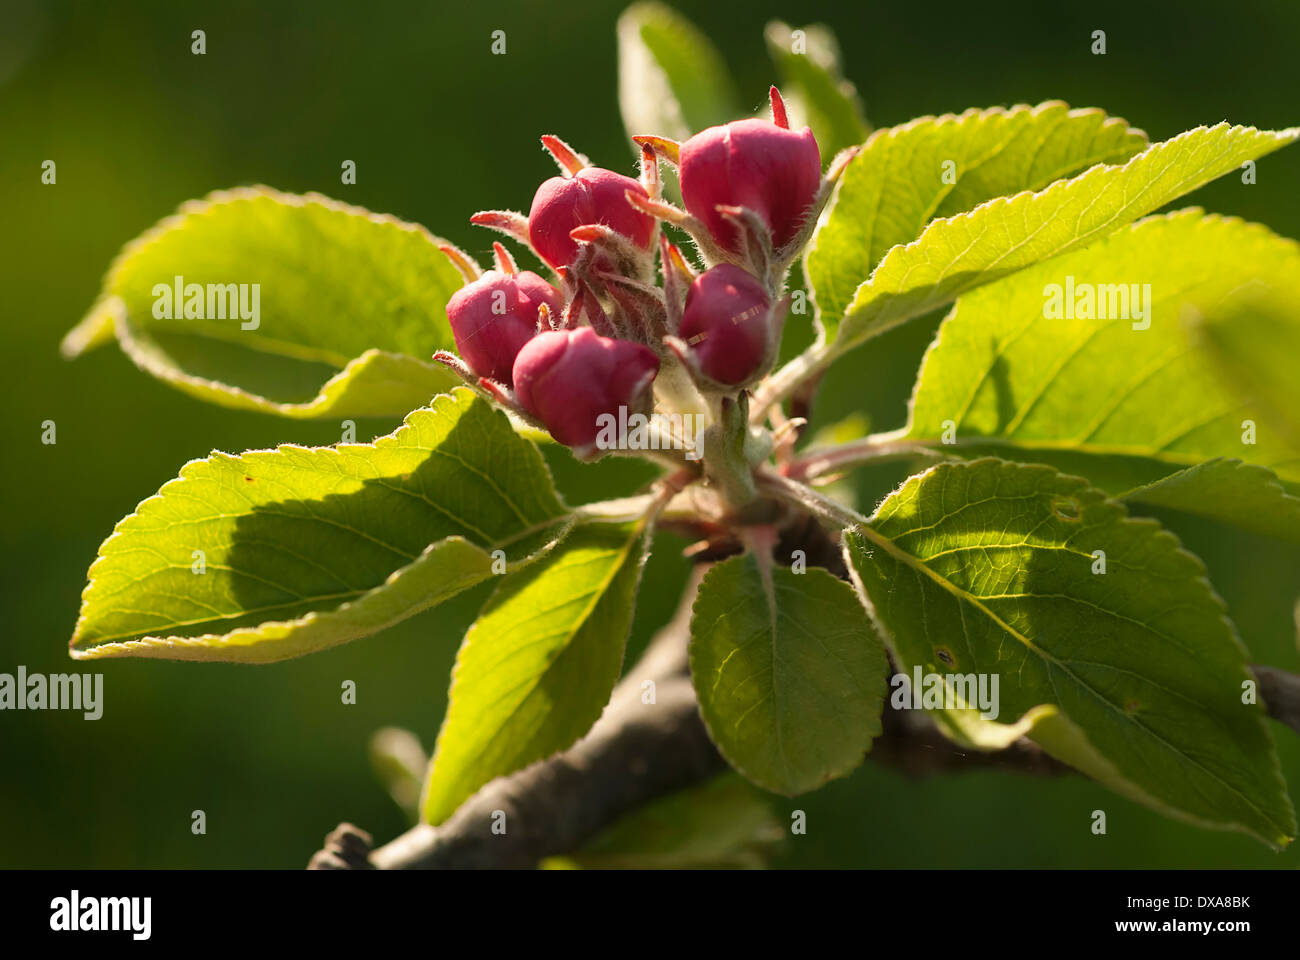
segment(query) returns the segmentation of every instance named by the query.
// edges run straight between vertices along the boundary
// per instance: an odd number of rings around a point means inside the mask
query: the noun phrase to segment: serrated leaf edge
[[[778,784],[767,782],[765,778],[757,776],[745,764],[738,762],[724,746],[704,710],[700,708],[699,713],[711,741],[731,767],[753,784],[775,794],[792,797],[810,793],[830,782],[850,775],[860,765],[870,751],[874,741],[882,733],[881,718],[877,714],[871,735],[857,763],[811,787],[790,792]],[[691,630],[688,656],[693,684],[699,675],[696,666],[694,624],[705,589],[706,582],[727,563],[753,560],[757,565],[757,558],[752,554],[746,553],[726,560],[716,564],[705,574],[691,608]],[[816,571],[832,581],[848,588],[851,594],[857,594],[858,590],[821,567],[809,567],[804,576]],[[769,585],[764,579],[759,565],[759,575],[766,595]],[[773,593],[767,597],[769,603],[775,605],[775,597]],[[876,621],[869,616],[870,626],[877,627]],[[886,699],[882,696],[881,702],[882,708]],[[775,644],[775,630],[772,639]]]
[[[1203,560],[1182,545],[1178,537],[1154,519],[1131,516],[1125,504],[1091,485],[1086,478],[1064,473],[1046,465],[984,457],[976,460],[936,464],[903,480],[893,491],[882,499],[863,526],[875,521],[886,503],[911,485],[919,485],[928,477],[941,471],[971,468],[981,464],[1007,464],[1041,474],[1051,474],[1075,484],[1074,495],[1093,495],[1098,502],[1112,508],[1120,523],[1147,528],[1154,532],[1154,539],[1163,540],[1172,548],[1172,553],[1188,564],[1194,576],[1190,578],[1202,588],[1219,611],[1221,620],[1245,665],[1250,656],[1228,612],[1227,605],[1214,588]],[[1261,839],[1277,850],[1294,840],[1296,829],[1295,814],[1275,747],[1269,751],[1269,773],[1292,815],[1287,824],[1277,824],[1248,798],[1242,798],[1277,829],[1283,841],[1263,837],[1242,824],[1206,820],[1157,802],[1159,811],[1184,822],[1211,829],[1238,832]],[[849,545],[844,543],[843,554],[855,591],[898,663],[903,663],[892,634],[881,621],[852,561]],[[891,553],[901,562],[920,569],[947,590],[946,581],[930,570],[927,565],[874,530],[865,539]],[[1272,737],[1259,705],[1259,723],[1266,739],[1272,747]],[[1082,730],[1063,711],[1061,716],[1082,734]],[[1001,625],[1001,620],[989,611],[989,615]],[[1005,627],[1009,632],[1019,636],[1011,627]],[[1140,795],[1146,792],[1135,786]]]
[[[389,585],[420,562],[441,544],[458,541],[477,546],[459,535],[435,541],[410,563],[394,570],[383,582],[350,601],[325,611],[315,611],[287,621],[267,621],[252,627],[243,627],[227,633],[188,637],[149,636],[129,641],[110,641],[85,648],[76,646],[88,618],[88,607],[95,584],[97,570],[112,559],[105,549],[123,533],[123,525],[138,517],[155,501],[162,501],[167,490],[187,481],[191,472],[219,459],[239,462],[278,455],[287,451],[308,453],[330,451],[336,454],[364,450],[376,451],[399,443],[399,435],[410,427],[411,418],[432,408],[444,397],[456,404],[476,399],[474,393],[463,386],[434,398],[429,406],[410,412],[393,432],[367,443],[344,443],[315,447],[292,443],[280,444],[273,448],[248,450],[236,455],[213,451],[208,457],[192,459],[182,466],[177,476],[163,484],[156,493],[141,501],[134,510],[116,523],[112,532],[101,544],[87,574],[87,581],[81,593],[81,608],[69,646],[69,654],[74,660],[138,654],[141,649],[155,649],[162,645],[197,646],[236,636],[248,636],[264,629],[293,628],[308,625],[323,616],[343,610]],[[549,522],[516,534],[515,539],[540,531],[551,525],[571,526],[573,513],[555,488],[550,468],[534,446],[537,461],[564,513]],[[558,542],[559,537],[528,558],[528,562],[542,555]],[[490,408],[490,415],[509,420],[499,408]]]
[[[116,295],[106,293],[114,288],[116,280],[128,261],[143,250],[159,242],[169,233],[184,228],[190,218],[204,215],[215,207],[266,199],[288,207],[320,206],[328,210],[362,218],[379,225],[395,227],[400,230],[419,235],[435,248],[449,243],[420,224],[402,220],[390,214],[376,213],[365,208],[338,200],[314,191],[303,194],[287,193],[265,185],[257,184],[213,191],[201,198],[186,200],[171,214],[158,221],[124,245],[110,263],[101,284],[101,295],[83,318],[61,341],[60,350],[66,358],[75,358],[83,352],[105,342],[105,338],[95,332],[106,326],[110,302]]]
[[[1015,104],[1010,107],[968,108],[960,113],[948,113],[918,117],[897,126],[879,128],[871,132],[861,147],[863,156],[877,139],[896,139],[922,126],[941,126],[986,120],[996,116],[1012,117],[1027,112],[1033,117],[1064,106],[1067,119],[1099,115],[1105,118],[1099,129],[1122,125],[1128,134],[1139,137],[1150,146],[1149,137],[1145,130],[1133,126],[1124,118],[1111,115],[1100,107],[1072,108],[1063,100],[1051,99],[1034,105],[1023,103]],[[832,196],[820,215],[818,224],[802,257],[804,276],[808,277],[808,259],[817,246],[819,235],[831,217],[846,177],[841,177],[835,185]],[[936,220],[926,224],[921,235],[911,242],[900,246],[911,246],[919,242],[929,228]],[[993,198],[965,213],[970,214],[995,200],[1009,198]],[[883,256],[872,273],[885,262]],[[820,328],[820,313],[814,315]],[[870,282],[870,275],[858,288]],[[955,219],[958,215],[938,220]],[[850,302],[850,308],[857,295],[855,290],[854,298]],[[1093,169],[1089,167],[1078,175]],[[815,291],[812,299],[816,304]]]
[[[1152,228],[1159,223],[1177,223],[1183,220],[1196,220],[1195,230],[1217,229],[1223,226],[1241,227],[1256,240],[1273,243],[1290,250],[1291,254],[1300,256],[1300,241],[1277,234],[1265,225],[1236,216],[1205,212],[1202,207],[1192,206],[1160,214],[1153,214],[1134,221],[1096,241],[1101,244],[1129,232]],[[1123,455],[1156,459],[1184,469],[1205,462],[1201,455],[1185,455],[1181,460],[1166,452],[1156,455],[1134,447],[1109,448],[1092,445],[1085,447],[1071,441],[1025,443],[995,435],[971,434],[981,445],[998,446],[1030,455],[1038,449],[1065,450],[1099,455]],[[944,334],[960,306],[960,297],[943,319],[923,355],[906,406],[908,419],[902,428],[877,435],[881,441],[911,439],[923,440],[934,439],[913,434],[915,405],[931,355],[940,348]]]
[[[636,543],[641,545],[633,586],[633,614],[629,618],[628,631],[621,639],[625,658],[627,640],[635,615],[635,601],[644,569],[650,555],[656,525],[657,505],[636,521],[590,518],[583,520],[583,524],[628,524],[633,527],[626,544],[619,553],[619,558],[566,638],[562,646],[565,650],[605,596],[610,586],[623,570]],[[446,712],[429,759],[429,764],[418,805],[421,822],[433,823],[429,809],[434,772],[447,729],[447,721],[451,714],[453,699],[462,664],[462,655],[469,646],[478,619],[464,634],[449,676]],[[540,763],[568,749],[585,736],[608,707],[608,700],[583,724],[584,732],[546,754],[515,769],[499,773],[493,777],[507,776]],[[493,607],[501,592],[509,584],[503,583],[486,602],[484,609]],[[459,802],[456,807],[482,788],[483,783]],[[534,689],[544,672],[536,678],[530,689]],[[445,811],[449,817],[455,810]]]
[[[1261,130],[1253,126],[1241,126],[1222,121],[1212,126],[1202,125],[1183,132],[1167,140],[1155,143],[1122,164],[1096,164],[1074,177],[1058,180],[1041,191],[1022,191],[1013,195],[994,198],[955,216],[933,219],[914,241],[893,247],[880,261],[867,279],[858,288],[837,329],[837,337],[831,345],[836,353],[847,351],[889,328],[881,328],[852,340],[848,340],[838,335],[843,323],[851,318],[859,304],[864,289],[872,284],[876,276],[895,260],[926,242],[932,231],[942,229],[951,223],[970,219],[998,207],[1015,208],[1041,197],[1047,197],[1066,188],[1101,176],[1110,171],[1126,169],[1147,157],[1152,149],[1171,146],[1194,135],[1211,131],[1228,130],[1236,131],[1241,135],[1259,135],[1272,137],[1279,148],[1300,138],[1300,127],[1290,127],[1277,131]],[[1069,247],[1055,253],[1053,257],[1068,253],[1078,247]],[[1098,240],[1117,231],[1111,231],[1097,236]],[[898,319],[891,326],[903,321]]]

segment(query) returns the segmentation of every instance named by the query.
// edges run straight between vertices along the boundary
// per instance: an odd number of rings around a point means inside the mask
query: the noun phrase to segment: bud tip
[[[785,103],[777,87],[772,85],[769,92],[772,117],[772,121],[775,125],[784,129],[789,129],[789,123]]]
[[[493,241],[493,247],[494,259],[497,270],[504,274],[511,276],[518,274],[518,268],[516,263],[509,251],[499,242]]]
[[[587,158],[573,150],[570,146],[558,137],[551,135],[543,135],[540,142],[553,158],[566,178],[572,177],[585,168],[590,165]]]

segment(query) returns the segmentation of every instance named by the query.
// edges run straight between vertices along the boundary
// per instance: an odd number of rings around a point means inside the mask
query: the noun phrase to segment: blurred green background
[[[216,2],[40,3],[6,0],[0,5],[0,170],[4,201],[2,354],[4,358],[1,671],[64,672],[75,667],[65,654],[88,564],[115,522],[197,456],[285,442],[334,443],[339,424],[294,422],[207,407],[142,375],[112,347],[70,364],[58,357],[58,340],[94,300],[102,274],[121,245],[188,198],[237,184],[264,183],[292,192],[315,190],[421,223],[482,257],[492,238],[466,221],[480,207],[526,208],[536,183],[554,172],[536,137],[555,131],[603,165],[634,172],[616,106],[615,2],[496,0],[492,3]],[[403,816],[370,775],[365,743],[380,725],[410,727],[430,746],[445,708],[449,667],[485,588],[376,637],[296,661],[266,667],[105,661],[105,713],[96,723],[69,712],[0,713],[0,867],[298,867],[342,818],[387,839],[406,827]],[[1057,98],[1123,116],[1158,140],[1219,119],[1275,128],[1300,122],[1295,62],[1300,6],[1290,0],[1168,3],[877,3],[860,0],[749,0],[744,6],[687,0],[676,4],[720,46],[754,108],[774,78],[761,31],[769,18],[833,26],[874,125],[892,125],[922,114]],[[911,782],[869,763],[851,777],[795,802],[773,798],[778,818],[806,809],[809,834],[789,840],[779,863],[806,866],[1297,866],[1300,848],[1277,855],[1243,836],[1206,832],[1166,820],[1079,778],[1034,780],[990,773]],[[1255,660],[1297,669],[1293,606],[1300,557],[1261,539],[1231,536],[1175,516],[1164,518],[1206,560]],[[818,421],[864,409],[878,429],[900,425],[910,384],[934,320],[892,332],[829,377]],[[1263,159],[1253,187],[1229,175],[1189,201],[1300,237],[1300,148]],[[634,650],[671,612],[684,567],[678,543],[662,537],[642,588]],[[575,501],[621,492],[643,476],[627,463],[588,468],[552,450],[559,481]],[[1300,738],[1273,726],[1292,793],[1300,793]],[[897,477],[865,477],[858,495],[869,506]],[[1108,836],[1091,835],[1089,811],[1108,810]],[[207,55],[190,55],[191,30],[207,31]],[[508,54],[489,55],[490,33],[506,30]],[[1108,54],[1089,54],[1092,30],[1107,31]],[[339,184],[341,160],[357,161],[357,184]],[[40,184],[41,161],[57,161],[58,185]],[[57,445],[40,444],[41,421],[57,421]],[[207,812],[207,835],[190,834],[192,810]],[[342,681],[357,682],[357,705],[340,704]],[[388,431],[391,423],[362,423],[357,439]]]

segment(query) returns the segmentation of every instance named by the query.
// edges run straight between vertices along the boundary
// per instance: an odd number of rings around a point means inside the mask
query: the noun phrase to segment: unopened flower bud
[[[539,256],[554,268],[571,265],[578,252],[577,242],[569,235],[575,227],[603,224],[643,249],[649,249],[655,225],[654,219],[631,206],[625,194],[630,190],[647,197],[643,187],[637,180],[598,167],[585,167],[570,177],[554,177],[543,182],[535,194],[528,220],[529,240]]]
[[[537,274],[527,271],[511,274],[491,269],[455,293],[447,303],[447,314],[459,355],[477,375],[510,384],[514,362],[521,349],[538,333],[539,308],[544,302],[555,316],[563,310],[563,299],[557,290]]]
[[[779,250],[795,237],[820,188],[821,164],[819,148],[809,127],[796,132],[762,119],[747,119],[705,129],[688,140],[680,148],[680,186],[686,210],[704,223],[715,241],[724,248],[741,254],[745,243],[734,225],[717,212],[718,205],[750,208],[762,217],[772,233],[773,246]]]
[[[652,384],[660,365],[658,357],[649,348],[633,342],[602,337],[587,326],[573,330],[543,332],[529,342],[517,356],[513,372],[515,391],[522,406],[540,420],[558,442],[577,449],[593,447],[601,427],[599,420],[603,413],[618,417],[619,407],[626,407],[629,414],[649,412],[652,404]]]
[[[743,268],[723,263],[708,270],[695,279],[688,290],[679,336],[687,345],[704,375],[719,384],[736,385],[750,381],[760,370],[774,345],[769,343],[771,302],[761,283]]]

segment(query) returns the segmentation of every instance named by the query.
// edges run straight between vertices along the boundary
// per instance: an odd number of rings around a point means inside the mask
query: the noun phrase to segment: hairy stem
[[[807,382],[821,375],[832,360],[828,347],[820,339],[805,351],[791,360],[783,367],[776,371],[761,384],[751,404],[750,413],[751,423],[762,423],[771,408],[782,403],[794,394]]]
[[[795,458],[783,472],[792,479],[809,481],[868,463],[880,463],[923,456],[943,457],[924,441],[902,438],[900,430],[890,433],[874,434],[858,440],[833,446],[812,449]]]

